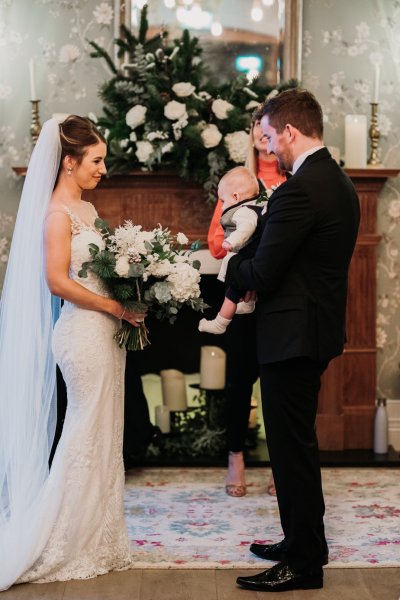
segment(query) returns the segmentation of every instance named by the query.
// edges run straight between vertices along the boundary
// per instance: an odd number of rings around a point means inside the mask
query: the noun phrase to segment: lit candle
[[[345,120],[345,168],[365,168],[367,159],[367,119],[365,115],[346,115]]]
[[[201,349],[200,372],[200,388],[212,390],[225,389],[226,354],[221,348],[213,346],[202,346]]]
[[[30,90],[31,100],[37,100],[35,82],[35,78],[34,63],[33,59],[29,59],[29,65],[30,85]]]
[[[374,103],[378,103],[379,99],[379,88],[380,70],[380,66],[377,64],[375,64],[374,80],[373,93],[372,102]]]
[[[181,411],[187,409],[187,404],[186,381],[183,373],[174,369],[160,370],[163,404],[171,411]]]
[[[170,412],[168,407],[163,405],[155,406],[155,418],[156,424],[160,429],[162,433],[170,433]]]

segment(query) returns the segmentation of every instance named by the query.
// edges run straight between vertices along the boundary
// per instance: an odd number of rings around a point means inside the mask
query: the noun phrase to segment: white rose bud
[[[168,102],[164,108],[164,114],[168,119],[173,120],[178,120],[187,117],[186,109],[186,105],[173,100]]]
[[[185,245],[188,244],[189,241],[185,234],[184,234],[181,232],[180,231],[177,235],[177,243],[181,245]]]
[[[235,107],[232,104],[226,101],[221,99],[218,99],[213,101],[212,106],[211,105],[212,110],[218,119],[226,119],[230,110],[231,110]]]
[[[206,126],[200,134],[205,148],[210,148],[214,147],[218,145],[222,138],[222,135],[215,124],[211,124]]]
[[[126,115],[126,122],[128,126],[132,129],[134,129],[145,122],[145,117],[147,110],[146,106],[140,105],[136,105],[130,109]]]
[[[137,149],[135,153],[136,157],[137,157],[138,161],[143,163],[147,161],[153,151],[153,147],[151,143],[147,141],[140,141],[135,145],[137,145]]]
[[[260,106],[260,103],[254,100],[251,100],[245,107],[246,110],[251,110]]]
[[[180,97],[186,97],[191,95],[195,90],[195,86],[194,86],[189,82],[179,82],[172,86],[172,89],[177,96]]]

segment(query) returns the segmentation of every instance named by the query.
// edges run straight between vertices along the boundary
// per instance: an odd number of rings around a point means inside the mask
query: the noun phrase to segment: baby
[[[218,188],[218,195],[223,204],[223,209],[220,221],[225,233],[225,238],[222,245],[228,252],[222,262],[218,277],[221,281],[225,281],[228,260],[241,249],[258,239],[260,230],[259,217],[266,211],[266,202],[260,201],[260,194],[258,180],[252,172],[245,167],[239,166],[229,171],[221,178]],[[243,295],[243,291],[240,292],[228,285],[224,301],[216,318],[212,320],[201,319],[199,323],[199,331],[217,334],[223,334],[235,314],[253,313],[255,301],[239,302]]]

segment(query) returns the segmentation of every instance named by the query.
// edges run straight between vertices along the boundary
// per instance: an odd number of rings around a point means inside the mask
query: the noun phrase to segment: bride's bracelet
[[[120,317],[117,318],[120,320],[122,320],[124,316],[127,309],[125,306],[124,309]]]

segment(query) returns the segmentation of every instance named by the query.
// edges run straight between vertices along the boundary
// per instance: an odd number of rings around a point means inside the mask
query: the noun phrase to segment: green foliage
[[[249,130],[252,111],[274,88],[256,79],[249,83],[243,74],[228,83],[217,85],[201,58],[202,50],[198,39],[185,30],[179,39],[169,40],[167,31],[148,39],[147,4],[142,11],[137,37],[122,25],[119,38],[115,40],[120,58],[128,57],[129,62],[118,69],[107,52],[94,42],[90,42],[94,50],[91,56],[105,60],[113,75],[110,80],[101,86],[99,94],[104,104],[103,112],[97,123],[108,139],[109,150],[107,159],[108,175],[128,172],[136,168],[152,170],[159,166],[177,169],[182,178],[195,180],[203,185],[206,199],[211,202],[215,201],[218,181],[226,170],[244,162],[246,153],[243,134]],[[145,112],[142,119],[128,112],[135,107]],[[228,102],[231,106],[225,105],[226,110],[213,104],[217,100]],[[292,81],[278,88],[294,87],[296,82]],[[210,136],[210,125],[216,127]],[[240,133],[238,138],[231,135]]]

